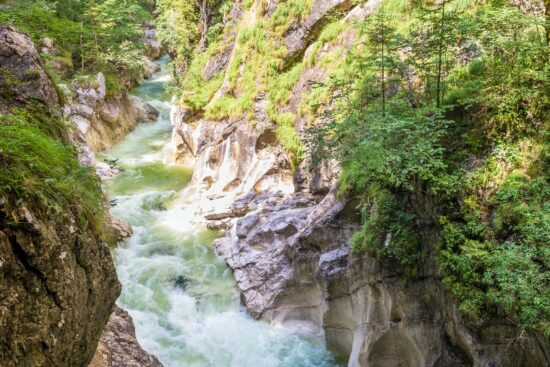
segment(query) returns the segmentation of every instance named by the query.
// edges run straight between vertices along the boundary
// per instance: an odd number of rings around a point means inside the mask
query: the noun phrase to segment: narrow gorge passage
[[[114,160],[125,171],[106,184],[112,202],[117,204],[113,209],[114,214],[128,221],[133,226],[134,234],[114,251],[117,272],[124,289],[118,303],[129,311],[134,320],[138,339],[145,349],[158,357],[166,367],[195,366],[294,366],[335,366],[333,360],[320,341],[305,339],[271,327],[250,317],[240,302],[233,276],[223,261],[215,257],[211,245],[217,234],[198,224],[198,218],[192,218],[192,202],[186,202],[186,186],[191,179],[192,171],[173,163],[170,141],[170,97],[163,89],[170,76],[163,70],[134,91],[161,112],[156,123],[140,125],[119,144],[103,154],[102,159]],[[166,56],[158,62],[165,69],[169,60]]]

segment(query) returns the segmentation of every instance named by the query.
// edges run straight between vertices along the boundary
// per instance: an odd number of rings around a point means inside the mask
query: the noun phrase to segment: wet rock
[[[151,77],[154,73],[160,70],[160,67],[148,57],[146,56],[142,56],[142,60],[144,67],[143,74],[143,78],[147,79]]]
[[[111,214],[110,211],[107,211],[105,217],[106,226],[108,230],[110,237],[110,243],[115,244],[131,236],[133,232],[132,227],[125,221]]]
[[[8,94],[20,102],[27,102],[33,99],[41,101],[50,107],[59,108],[59,99],[55,88],[45,71],[42,63],[34,44],[28,36],[11,25],[0,27],[0,91]]]
[[[133,322],[128,312],[117,306],[115,306],[107,324],[104,329],[95,355],[88,367],[161,367],[163,366],[157,358],[143,350],[137,341]]]
[[[186,290],[190,284],[190,279],[183,275],[179,275],[173,279],[172,280],[173,283],[175,288],[179,288],[183,290]]]
[[[144,102],[142,99],[135,97],[131,97],[133,103],[136,110],[136,117],[139,122],[155,122],[159,115],[159,111],[148,103]]]

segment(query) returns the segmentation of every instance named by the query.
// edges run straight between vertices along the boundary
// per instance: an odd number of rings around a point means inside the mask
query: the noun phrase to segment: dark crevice
[[[14,238],[10,236],[10,243],[14,254],[19,261],[27,271],[35,275],[40,281],[45,291],[48,296],[56,305],[60,309],[64,309],[64,307],[56,292],[52,291],[48,286],[46,278],[42,272],[38,269],[30,264],[27,258],[27,255],[21,246],[17,242]]]
[[[303,58],[308,48],[317,40],[326,24],[332,21],[342,20],[354,3],[350,1],[346,1],[327,11],[327,13],[309,27],[306,32],[307,34],[303,41],[303,46],[288,55],[283,67],[282,72],[288,71],[297,63],[303,61]],[[296,23],[285,33],[285,38],[289,37],[294,32],[300,29],[300,23]]]

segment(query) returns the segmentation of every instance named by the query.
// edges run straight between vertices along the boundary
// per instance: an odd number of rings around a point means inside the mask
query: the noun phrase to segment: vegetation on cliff
[[[321,29],[313,33],[302,51],[293,54],[287,36],[312,14],[313,1],[282,0],[274,8],[266,1],[243,1],[232,8],[227,2],[186,2],[183,8],[178,0],[162,0],[159,9],[162,38],[185,59],[175,87],[180,104],[198,116],[213,120],[243,118],[256,124],[258,100],[266,99],[265,113],[295,170],[307,155],[313,164],[335,157],[341,165],[340,193],[361,198],[364,227],[353,237],[353,249],[400,261],[412,277],[421,265],[434,258],[446,285],[456,299],[462,312],[475,320],[502,313],[522,328],[550,333],[549,317],[550,215],[548,184],[548,115],[550,88],[548,61],[548,23],[542,3],[492,0],[483,1],[455,0],[429,1],[387,0],[363,22],[343,21],[338,10],[323,18]],[[296,89],[305,72],[325,75],[322,83],[315,76],[308,87]],[[186,28],[174,20],[205,22],[207,27]],[[305,119],[312,126],[308,133],[295,130]],[[207,4],[209,16],[204,19],[200,4]]]
[[[67,127],[62,119],[36,102],[23,108],[16,108],[0,117],[0,167],[2,171],[0,178],[0,197],[10,198],[9,205],[16,205],[23,202],[32,209],[47,208],[49,215],[56,216],[67,210],[72,211],[82,228],[91,228],[101,233],[103,225],[103,197],[98,179],[90,168],[81,166],[76,157],[76,153],[67,136]]]
[[[475,319],[502,312],[523,328],[550,333],[550,294],[548,290],[550,279],[550,210],[548,138],[550,82],[548,64],[548,41],[543,19],[502,2],[488,2],[482,5],[472,2],[444,0],[429,7],[411,3],[401,8],[394,6],[403,2],[387,1],[377,14],[361,25],[362,39],[347,59],[344,73],[335,74],[330,82],[323,86],[338,101],[330,100],[331,122],[322,127],[322,143],[315,152],[318,158],[337,157],[343,165],[340,190],[361,197],[365,227],[353,237],[353,249],[398,259],[414,276],[416,265],[435,254],[445,284],[456,298],[463,313]],[[425,234],[436,230],[436,239]]]
[[[103,72],[106,76],[108,92],[115,93],[120,90],[120,86],[128,83],[128,77],[138,79],[144,67],[142,57],[143,44],[136,41],[143,36],[142,25],[152,17],[145,7],[151,3],[145,0],[64,0],[60,1],[44,0],[9,0],[0,6],[0,24],[13,24],[31,37],[37,46],[42,49],[48,71],[57,84],[76,75],[86,75],[92,73]]]
[[[52,90],[50,94],[57,95],[62,102],[66,92],[60,88],[60,84],[70,85],[73,79],[80,85],[94,79],[87,74],[102,72],[106,75],[108,91],[115,93],[132,78],[137,80],[143,67],[141,43],[134,42],[143,36],[143,24],[151,15],[144,9],[148,2],[135,0],[115,1],[108,0],[100,1],[85,0],[39,1],[23,0],[19,1],[8,1],[0,5],[0,26],[12,24],[31,37],[40,52],[40,62],[31,44],[26,45],[31,51],[25,50],[28,54],[14,55],[13,57],[37,58],[33,70],[24,70],[30,66],[25,64],[3,65],[0,70],[0,165],[2,172],[0,179],[0,195],[15,199],[9,204],[16,205],[21,202],[47,208],[54,216],[65,210],[72,210],[82,227],[90,227],[101,231],[103,220],[103,196],[97,179],[91,169],[80,166],[68,132],[74,126],[66,119],[61,117],[60,106],[47,105],[36,96],[44,91],[31,89],[51,89],[50,83],[32,84],[41,78],[42,63],[56,90]],[[28,90],[30,97],[22,103],[18,90]],[[11,57],[9,52],[2,57]]]

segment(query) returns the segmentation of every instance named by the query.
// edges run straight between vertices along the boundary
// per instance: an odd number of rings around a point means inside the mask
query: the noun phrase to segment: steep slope
[[[335,92],[323,87],[334,74],[347,72],[345,61],[352,52],[361,51],[360,23],[383,5],[383,1],[352,2],[323,0],[305,1],[236,1],[231,8],[221,6],[219,15],[202,21],[210,25],[209,44],[194,55],[182,79],[182,93],[172,115],[176,155],[181,162],[194,168],[193,182],[201,211],[209,227],[226,229],[226,236],[215,243],[216,249],[233,270],[245,304],[254,316],[304,332],[323,336],[331,350],[354,366],[549,366],[550,346],[547,338],[537,332],[525,332],[513,321],[498,314],[488,314],[477,320],[464,315],[457,306],[458,302],[443,284],[435,254],[440,229],[432,222],[437,206],[427,195],[405,196],[400,204],[412,206],[420,213],[420,242],[428,254],[413,270],[396,260],[370,252],[351,252],[351,237],[362,227],[362,215],[356,211],[361,197],[336,195],[340,168],[335,160],[325,160],[319,165],[310,166],[311,127],[319,129],[323,126]],[[385,248],[393,244],[390,231],[380,247]],[[541,4],[534,10],[541,15]]]
[[[120,289],[109,250],[103,239],[103,199],[97,178],[88,170],[79,166],[62,118],[56,90],[44,71],[41,59],[30,38],[10,26],[0,28],[0,52],[2,99],[2,119],[0,125],[0,162],[2,173],[0,189],[0,265],[1,272],[0,293],[0,355],[4,366],[85,366],[91,359]]]
[[[136,339],[132,321],[127,312],[113,305],[121,290],[108,246],[130,235],[131,229],[128,224],[110,214],[95,171],[106,176],[115,172],[108,165],[96,162],[94,152],[120,139],[139,122],[154,119],[158,112],[138,99],[131,98],[125,89],[117,96],[106,97],[105,77],[99,72],[96,83],[86,87],[74,82],[74,101],[68,90],[53,84],[43,60],[58,53],[52,40],[41,56],[30,38],[13,26],[2,26],[0,32],[0,199],[0,358],[3,366],[87,366],[93,358],[91,366],[162,366],[158,360],[141,349]],[[154,37],[154,31],[149,30],[144,42],[151,43],[148,52],[158,55],[160,51]],[[144,76],[153,71],[153,66]]]

